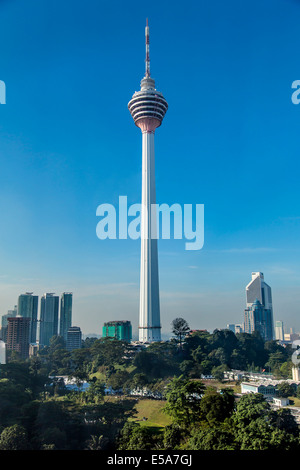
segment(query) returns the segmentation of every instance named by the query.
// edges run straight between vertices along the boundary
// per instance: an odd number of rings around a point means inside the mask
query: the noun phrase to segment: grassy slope
[[[155,400],[143,398],[139,399],[138,398],[134,408],[136,412],[134,417],[128,419],[131,421],[135,421],[142,426],[146,426],[153,429],[153,431],[160,431],[167,425],[171,423],[171,419],[162,411],[162,409],[167,401],[161,400]],[[119,400],[119,397],[111,396],[107,396],[103,399],[106,401],[115,402]],[[132,399],[130,398],[122,398],[125,399]],[[145,420],[142,418],[148,418]]]
[[[161,400],[140,399],[137,403],[135,407],[137,412],[136,417],[132,419],[140,424],[140,425],[149,427],[162,428],[171,423],[170,419],[162,410],[166,402]],[[143,418],[147,418],[147,420],[143,420]]]

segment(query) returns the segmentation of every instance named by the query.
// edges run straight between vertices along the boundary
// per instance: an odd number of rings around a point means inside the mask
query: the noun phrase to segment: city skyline
[[[158,240],[162,332],[168,332],[174,317],[184,317],[192,329],[225,327],[227,323],[241,323],[245,306],[244,288],[252,272],[263,272],[272,288],[274,322],[281,319],[286,326],[300,330],[300,260],[299,237],[300,233],[298,140],[300,108],[291,102],[292,82],[300,77],[300,67],[297,62],[299,4],[293,1],[265,0],[240,3],[234,0],[225,5],[220,0],[206,4],[192,3],[185,9],[175,0],[170,11],[166,2],[154,2],[150,8],[131,1],[131,8],[119,1],[116,6],[91,1],[83,8],[81,2],[68,0],[62,5],[55,1],[48,5],[30,0],[16,10],[13,2],[2,2],[0,37],[4,46],[0,79],[6,83],[6,104],[0,106],[0,198],[1,220],[0,243],[0,315],[12,309],[22,292],[74,292],[73,323],[81,327],[84,334],[101,332],[103,322],[110,320],[130,320],[136,332],[139,304],[139,270],[140,242],[132,240],[99,240],[96,236],[96,207],[102,203],[117,204],[119,195],[127,195],[129,203],[141,202],[141,176],[140,143],[127,108],[128,95],[143,72],[145,18],[149,18],[151,29],[152,73],[159,81],[159,89],[166,91],[170,105],[163,131],[157,134],[157,199],[159,203],[203,203],[205,207],[205,246],[197,252],[185,252],[183,240]]]
[[[42,315],[42,299],[47,296],[56,297],[59,307],[57,307],[57,334],[66,340],[66,333],[70,327],[75,327],[73,324],[73,293],[67,292],[63,292],[60,294],[45,292],[41,295],[38,294],[33,296],[33,292],[18,295],[18,304],[21,297],[32,296],[36,299],[36,313],[37,323],[40,324]],[[262,277],[264,285],[270,292],[270,298],[272,298],[271,293],[271,288],[264,281],[264,273],[256,272],[252,273],[252,281],[246,287],[245,306],[241,316],[237,319],[238,323],[217,325],[210,328],[204,328],[203,325],[194,325],[190,330],[203,329],[210,331],[217,329],[231,329],[237,333],[237,327],[243,331],[245,318],[245,310],[250,307],[256,304],[257,299],[253,302],[249,301],[248,286],[258,277]],[[103,324],[110,323],[131,323],[131,321],[122,319],[109,321],[105,316],[100,317],[100,329],[88,331],[80,326],[85,337],[91,335],[99,337],[103,336]],[[273,320],[273,312],[271,307],[271,321],[273,325],[273,336],[275,340],[276,335],[275,330],[279,323],[282,325],[283,332],[287,334],[298,332],[300,335],[300,330],[280,319]],[[20,313],[16,304],[13,309],[8,309],[7,313],[0,314],[0,318],[26,316]],[[136,317],[133,321],[134,323],[133,333],[135,340],[139,337],[138,321]],[[171,335],[171,329],[164,328],[162,332],[163,341],[166,337]],[[36,338],[40,341],[40,332],[36,330]],[[63,329],[66,330],[63,335]],[[39,325],[38,330],[41,329]]]

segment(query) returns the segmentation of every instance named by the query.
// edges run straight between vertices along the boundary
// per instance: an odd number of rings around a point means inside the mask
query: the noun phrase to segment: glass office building
[[[72,307],[73,295],[74,294],[65,292],[61,295],[60,308],[60,330],[59,334],[63,337],[65,341],[67,341],[67,337],[68,331],[72,324]]]
[[[82,344],[82,333],[80,327],[79,327],[74,326],[69,328],[67,332],[66,349],[70,351],[74,350],[75,349],[80,349]]]
[[[273,333],[272,312],[270,309],[266,309],[257,298],[254,303],[250,306],[245,309],[244,316],[244,332],[250,334],[257,330],[265,341],[269,341],[273,339]]]
[[[266,337],[270,340],[275,338],[273,315],[272,295],[271,288],[265,281],[264,278],[264,274],[261,272],[252,272],[252,279],[246,287],[246,300],[247,308],[251,309],[254,304],[258,300],[262,306],[265,310],[265,319]]]
[[[49,346],[50,340],[53,336],[58,334],[58,321],[59,301],[59,297],[54,295],[53,293],[45,293],[41,298],[41,303],[40,326],[40,345]]]
[[[30,318],[29,333],[29,343],[36,343],[37,335],[37,327],[38,305],[38,296],[34,296],[32,292],[26,292],[25,294],[21,294],[18,298],[17,315],[23,317]]]

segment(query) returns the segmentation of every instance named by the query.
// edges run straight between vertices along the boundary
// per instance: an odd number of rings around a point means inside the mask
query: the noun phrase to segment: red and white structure
[[[145,29],[146,43],[146,59],[145,76],[141,81],[141,87],[140,91],[135,92],[128,105],[129,110],[137,127],[141,128],[142,134],[142,198],[141,221],[141,255],[140,278],[140,299],[139,322],[139,341],[143,343],[148,342],[161,341],[161,336],[159,286],[157,241],[156,224],[156,216],[151,216],[151,206],[156,203],[155,172],[154,135],[156,128],[160,126],[168,108],[168,104],[162,94],[155,89],[155,81],[150,76],[149,41],[149,30],[148,21]]]

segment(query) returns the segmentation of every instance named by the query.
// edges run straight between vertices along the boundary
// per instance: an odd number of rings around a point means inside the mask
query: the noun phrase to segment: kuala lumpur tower
[[[140,277],[140,299],[139,322],[139,341],[143,343],[157,341],[161,341],[160,307],[159,292],[158,260],[156,224],[156,214],[154,215],[151,210],[151,206],[156,203],[155,172],[154,135],[156,128],[160,126],[168,108],[168,104],[162,94],[155,89],[155,81],[150,76],[149,41],[148,19],[145,30],[146,44],[145,77],[141,80],[141,87],[140,91],[135,92],[128,105],[129,110],[137,127],[141,128],[142,134],[142,195],[141,218],[141,254]]]

